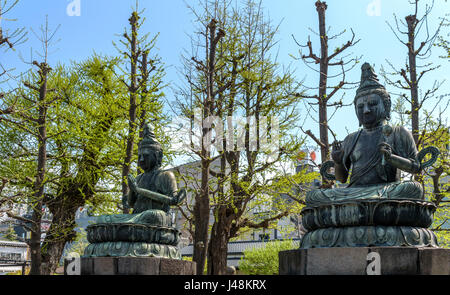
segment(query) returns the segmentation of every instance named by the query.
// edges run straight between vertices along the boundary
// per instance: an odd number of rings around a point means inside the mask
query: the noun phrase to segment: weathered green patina
[[[432,232],[426,229],[431,223],[435,207],[432,203],[425,202],[422,185],[415,181],[401,181],[400,176],[401,171],[415,174],[434,163],[439,153],[435,147],[429,147],[418,153],[411,132],[401,126],[389,126],[391,102],[389,94],[379,81],[371,66],[366,62],[362,67],[361,81],[354,100],[355,110],[360,124],[363,128],[356,132],[348,135],[344,140],[333,143],[331,156],[333,160],[322,163],[321,174],[327,180],[337,180],[345,184],[350,175],[349,185],[345,187],[312,190],[306,194],[306,207],[302,210],[303,223],[308,232],[302,240],[301,248],[322,247],[411,246],[421,247],[426,246],[437,246],[436,238]],[[422,162],[426,154],[431,154],[431,159],[426,162]],[[327,171],[334,167],[334,175]]]
[[[353,226],[369,226],[373,225],[394,226],[410,226],[427,228],[432,224],[433,214],[437,208],[432,202],[409,200],[368,200],[353,200],[336,202],[326,205],[324,204],[316,207],[310,206],[304,208],[302,212],[303,216],[302,220],[302,224],[304,228],[310,231],[321,228]]]
[[[372,247],[384,246],[388,247],[397,246],[426,247],[438,247],[436,238],[434,234],[431,230],[425,228],[406,226],[379,226],[354,226],[318,229],[307,233],[303,238],[301,244],[301,248],[324,247]]]
[[[175,176],[171,171],[164,171],[160,169],[163,154],[161,146],[156,140],[148,124],[144,128],[144,134],[138,149],[138,159],[140,167],[145,171],[135,179],[132,175],[128,175],[128,184],[131,192],[126,197],[129,207],[133,208],[132,214],[103,215],[98,217],[95,223],[87,227],[87,237],[90,244],[85,250],[84,257],[113,256],[147,256],[182,259],[177,247],[180,233],[173,227],[169,210],[171,205],[178,205],[185,197],[187,192],[183,189],[178,191]]]

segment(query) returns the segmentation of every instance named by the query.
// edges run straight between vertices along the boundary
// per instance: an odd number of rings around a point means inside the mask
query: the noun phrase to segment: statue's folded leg
[[[133,214],[116,214],[114,215],[102,215],[97,217],[95,222],[96,224],[111,223],[125,223],[129,222],[129,220],[133,218]]]
[[[318,189],[314,190],[312,190],[307,192],[306,194],[305,201],[307,205],[312,205],[331,202],[331,199],[324,193],[322,193],[322,190]]]
[[[313,206],[348,200],[369,199],[406,199],[423,200],[424,198],[423,189],[420,183],[413,181],[398,181],[398,182],[362,187],[339,188],[329,189],[318,189],[307,192],[305,201],[307,205]]]
[[[421,184],[415,181],[403,181],[401,182],[396,182],[389,185],[387,192],[387,198],[392,199],[417,199],[421,200],[424,199],[424,194],[423,189]]]
[[[380,188],[384,188],[384,186],[373,186],[369,187],[354,187],[327,189],[319,189],[308,192],[306,196],[306,204],[314,206],[324,204],[328,204],[333,202],[337,202],[349,200],[366,199],[380,198]]]
[[[132,214],[122,214],[108,215],[104,215],[97,217],[96,222],[97,224],[106,223],[125,223],[146,224],[158,226],[171,226],[171,220],[170,216],[163,211],[154,209],[152,210],[147,210],[140,213]]]
[[[155,225],[162,226],[170,226],[171,224],[171,220],[170,215],[161,210],[157,210],[153,209],[154,210],[147,210],[138,214],[137,215],[134,219],[134,223],[138,223]]]

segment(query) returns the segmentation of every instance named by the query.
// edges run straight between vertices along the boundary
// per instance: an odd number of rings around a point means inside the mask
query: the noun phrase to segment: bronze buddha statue
[[[350,174],[350,180],[348,186],[331,189],[314,190],[307,193],[306,204],[312,205],[343,200],[372,198],[377,199],[414,199],[419,200],[423,199],[423,189],[420,183],[408,180],[402,181],[399,173],[403,171],[414,174],[419,173],[423,167],[420,163],[419,155],[411,132],[402,126],[396,126],[392,127],[387,124],[390,118],[391,101],[390,96],[384,87],[379,81],[371,66],[366,62],[362,67],[361,83],[356,92],[354,103],[356,114],[360,124],[363,128],[356,132],[350,134],[341,142],[333,142],[331,156],[333,160],[336,181],[337,180],[345,184]]]
[[[160,169],[163,154],[161,146],[148,125],[145,125],[143,138],[138,147],[138,161],[144,172],[135,178],[131,175],[128,175],[129,194],[125,198],[133,210],[131,214],[124,214],[104,215],[97,217],[96,222],[87,227],[87,236],[90,243],[85,250],[85,257],[110,256],[151,256],[181,259],[181,255],[177,247],[180,233],[176,228],[172,227],[172,221],[169,212],[170,206],[179,204],[186,196],[186,189],[177,190],[177,184],[174,174],[170,171],[164,171]]]
[[[333,160],[323,163],[321,169],[322,177],[329,180],[337,180],[345,184],[349,178],[349,184],[345,187],[318,189],[307,192],[305,201],[306,205],[302,210],[302,223],[307,232],[301,242],[301,248],[322,247],[359,247],[382,246],[411,246],[416,247],[437,246],[437,239],[433,232],[426,228],[431,225],[436,206],[432,203],[425,201],[422,185],[414,180],[401,180],[400,171],[415,174],[434,163],[439,153],[435,147],[428,147],[418,153],[412,134],[402,126],[390,126],[386,123],[390,118],[391,101],[388,92],[379,82],[371,66],[366,62],[362,67],[361,81],[354,100],[355,111],[362,129],[349,135],[341,142],[335,142],[332,147],[331,156]],[[427,162],[421,163],[424,156],[430,152],[432,156]],[[334,166],[334,176],[327,171]]]

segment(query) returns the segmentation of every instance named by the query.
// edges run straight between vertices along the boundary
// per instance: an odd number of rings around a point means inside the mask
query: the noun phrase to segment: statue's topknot
[[[145,124],[144,127],[143,133],[143,137],[140,143],[139,142],[139,147],[141,148],[145,147],[150,148],[156,150],[162,150],[162,148],[161,144],[157,141],[153,132],[149,124]]]
[[[356,92],[355,100],[360,97],[374,92],[374,90],[378,92],[382,92],[386,93],[387,96],[388,94],[384,86],[380,83],[376,74],[373,69],[369,63],[364,63],[361,68],[361,78],[360,85]]]

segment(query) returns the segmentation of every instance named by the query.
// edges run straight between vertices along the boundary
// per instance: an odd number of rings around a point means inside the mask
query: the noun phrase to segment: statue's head
[[[157,141],[153,132],[148,124],[144,125],[143,137],[138,147],[138,159],[139,165],[144,171],[148,171],[159,168],[161,166],[163,153],[162,152],[162,148],[161,144]]]
[[[359,122],[360,126],[362,125],[367,128],[379,125],[382,121],[390,119],[391,101],[390,97],[384,86],[379,83],[377,76],[374,72],[372,67],[368,63],[364,63],[362,67],[361,81],[354,100],[355,109]]]

